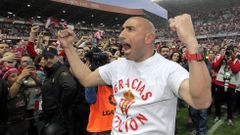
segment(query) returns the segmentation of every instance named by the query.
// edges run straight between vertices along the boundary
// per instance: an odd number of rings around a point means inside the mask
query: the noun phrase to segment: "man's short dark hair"
[[[159,51],[161,52],[163,48],[167,48],[170,49],[168,46],[164,45],[160,47]]]

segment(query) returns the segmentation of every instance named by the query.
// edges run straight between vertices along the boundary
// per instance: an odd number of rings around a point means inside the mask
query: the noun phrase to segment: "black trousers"
[[[0,135],[5,135],[6,133],[6,122],[2,121],[0,121]]]
[[[72,135],[72,134],[68,132],[67,125],[64,120],[60,115],[56,113],[55,115],[46,115],[45,113],[44,118],[43,122],[44,120],[44,125],[40,131],[40,135]]]
[[[239,113],[240,113],[240,91],[236,91],[236,103],[234,107],[234,112]]]
[[[73,129],[74,135],[91,135],[88,131],[87,133],[88,117],[89,119],[90,108],[89,104],[84,103],[80,103],[79,105],[74,106],[73,113],[73,126],[74,124]]]
[[[228,88],[227,92],[224,91],[224,87],[216,85],[214,91],[214,95],[215,111],[215,115],[220,118],[221,118],[221,104],[222,106],[225,102],[227,106],[227,119],[232,119],[233,117],[233,109],[235,105],[235,95],[236,97],[235,89],[229,88]]]
[[[31,135],[38,135],[38,131],[36,125],[34,117],[34,111],[32,110],[27,110],[27,118],[29,118],[28,122],[29,120],[29,125],[28,134]]]
[[[7,124],[7,134],[5,135],[26,135],[28,134],[29,126],[29,122],[24,120],[21,121],[10,123]]]

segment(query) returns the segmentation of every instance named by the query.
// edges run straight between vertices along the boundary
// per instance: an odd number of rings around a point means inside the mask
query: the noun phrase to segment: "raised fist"
[[[60,41],[63,48],[67,48],[71,46],[73,46],[74,42],[76,38],[76,36],[74,32],[70,29],[63,29],[65,30],[60,30],[58,33],[58,40]]]
[[[39,26],[33,26],[31,29],[31,33],[37,33],[39,30]]]
[[[187,46],[189,46],[197,42],[196,39],[194,30],[191,18],[192,17],[188,14],[184,14],[182,15],[177,16],[173,18],[170,18],[169,21],[169,25],[171,29],[171,30],[176,31],[176,32],[178,36],[181,41],[182,42]]]

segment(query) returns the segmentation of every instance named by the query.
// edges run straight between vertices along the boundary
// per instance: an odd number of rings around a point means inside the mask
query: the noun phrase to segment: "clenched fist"
[[[187,48],[193,45],[197,45],[197,41],[196,39],[194,30],[191,18],[192,17],[188,14],[185,14],[177,16],[173,18],[171,18],[169,19],[169,23],[171,30],[176,31],[176,32],[178,36],[182,43],[183,42],[186,46]]]
[[[39,30],[39,26],[35,26],[31,27],[31,33],[37,33]]]
[[[58,40],[60,41],[63,48],[67,48],[71,46],[73,46],[74,42],[76,38],[76,36],[74,32],[70,29],[63,29],[65,30],[60,30],[58,33]]]

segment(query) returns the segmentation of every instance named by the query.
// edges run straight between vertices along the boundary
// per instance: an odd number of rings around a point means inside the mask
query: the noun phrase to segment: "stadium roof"
[[[198,12],[205,11],[205,12],[210,10],[226,8],[230,7],[239,6],[240,6],[240,0],[153,0],[164,8],[168,10],[169,17],[184,13]]]
[[[167,10],[163,8],[159,5],[155,3],[150,0],[88,0],[90,1],[99,3],[106,4],[110,5],[123,7],[131,9],[141,9],[149,12],[156,15],[157,16],[167,19],[168,18],[167,14]]]
[[[8,17],[12,18],[16,17],[28,19],[41,20],[45,20],[49,17],[53,16],[59,19],[63,19],[69,22],[81,22],[87,24],[94,24],[95,26],[100,24],[103,23],[108,26],[115,24],[115,25],[120,24],[124,21],[131,16],[131,15],[101,11],[93,9],[66,4],[61,3],[48,0],[1,0],[0,9],[0,16],[4,17]]]
[[[48,17],[53,16],[58,18],[63,19],[69,22],[81,22],[87,24],[93,24],[96,26],[103,23],[107,26],[119,25],[123,23],[127,18],[131,16],[131,15],[101,11],[94,9],[89,9],[83,4],[79,6],[67,4],[56,2],[54,2],[58,0],[1,0],[0,9],[0,16],[7,17],[7,16],[12,17],[16,16],[23,18],[28,18],[26,19],[32,18],[36,20],[42,20],[42,19],[46,20]],[[157,4],[161,5],[163,8],[167,9],[170,17],[179,14],[186,12],[195,12],[206,11],[212,9],[220,9],[225,7],[240,6],[240,0],[155,0]],[[85,1],[83,0],[59,0],[67,2],[71,1]],[[97,5],[91,4],[92,7]]]

